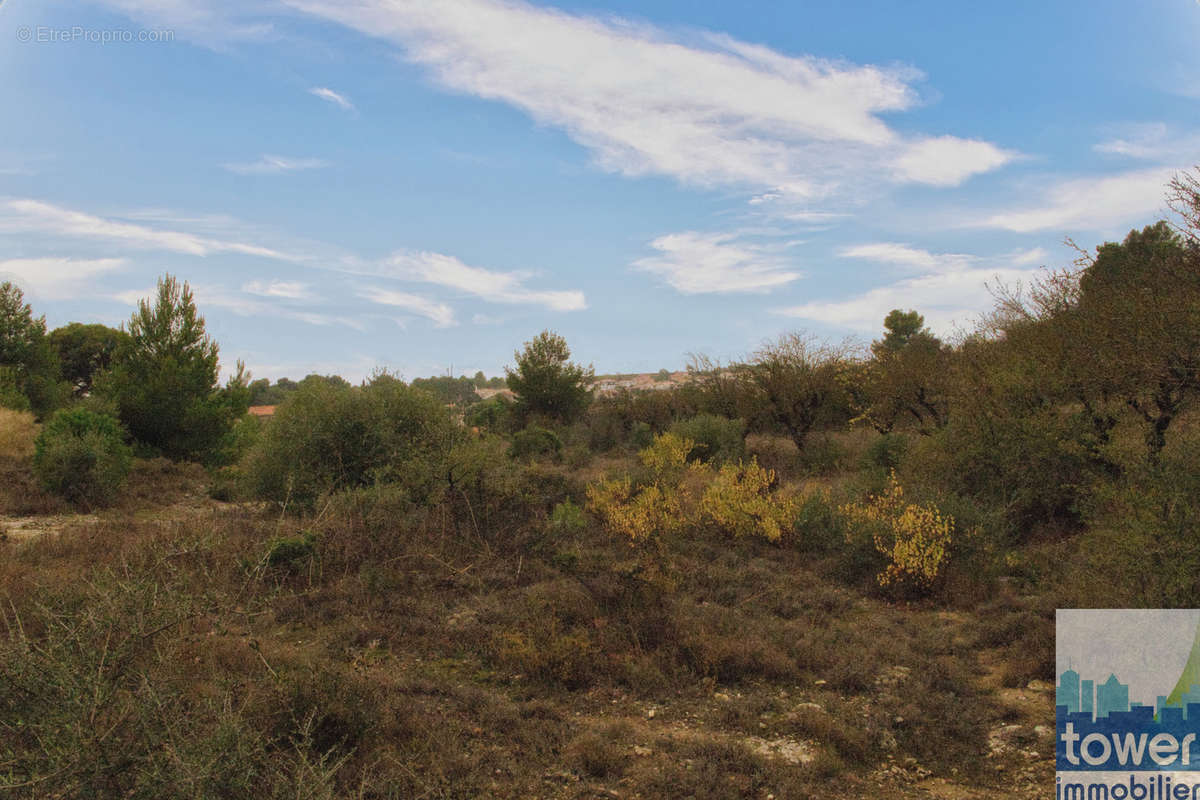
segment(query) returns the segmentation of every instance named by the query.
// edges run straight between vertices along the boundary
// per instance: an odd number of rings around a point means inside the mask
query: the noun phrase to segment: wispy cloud
[[[309,93],[319,98],[335,105],[345,110],[352,111],[356,110],[354,104],[345,96],[327,87],[314,87],[309,89]]]
[[[924,315],[929,326],[942,335],[951,334],[956,328],[968,326],[995,303],[990,290],[1000,285],[1027,284],[1039,274],[1048,253],[1042,248],[1024,249],[985,258],[970,254],[934,252],[897,243],[873,243],[848,248],[838,252],[842,257],[866,259],[895,265],[920,273],[883,286],[878,286],[844,299],[809,302],[788,308],[776,309],[775,313],[863,332],[881,332],[884,316],[893,309],[915,309]]]
[[[1195,163],[1200,152],[1200,132],[1185,130],[1161,122],[1151,123],[1129,124],[1116,127],[1119,135],[1094,145],[1093,150],[1100,153],[1145,161],[1177,164],[1183,167],[1190,167]]]
[[[1030,205],[996,213],[971,222],[971,226],[997,228],[1022,233],[1049,230],[1068,232],[1075,230],[1111,232],[1124,225],[1145,224],[1163,210],[1166,185],[1176,171],[1168,168],[1155,168],[1101,177],[1064,180],[1044,190],[1041,198]]]
[[[519,107],[541,123],[559,127],[588,149],[603,168],[628,175],[665,174],[691,185],[742,187],[797,199],[827,196],[842,183],[886,173],[898,180],[950,185],[1004,164],[1012,155],[986,142],[943,136],[910,141],[887,126],[880,115],[910,109],[918,98],[910,83],[921,76],[913,69],[837,62],[805,55],[792,56],[715,33],[683,38],[647,25],[567,13],[514,0],[363,0],[350,4],[328,0],[284,0],[294,8],[400,44],[411,61],[424,65],[444,87]]]
[[[184,231],[158,228],[114,218],[108,218],[64,208],[33,199],[12,199],[0,201],[0,232],[41,232],[58,236],[99,240],[137,249],[158,250],[197,256],[206,256],[216,253],[233,253],[292,262],[303,261],[301,257],[253,243],[208,237]]]
[[[329,162],[318,158],[291,158],[273,155],[263,155],[257,161],[242,163],[227,163],[222,165],[227,171],[243,175],[266,174],[277,174],[329,167]]]
[[[374,303],[402,309],[411,313],[433,320],[437,327],[448,327],[456,324],[453,311],[448,305],[419,295],[373,287],[360,292],[361,297]]]
[[[250,296],[244,288],[241,293],[222,286],[202,283],[191,286],[198,308],[212,307],[224,309],[240,316],[273,317],[292,320],[315,326],[329,326],[338,325],[361,331],[367,329],[361,317],[327,314],[266,301],[260,296]],[[143,299],[153,299],[157,290],[151,287],[143,289],[132,289],[113,294],[112,298],[128,305],[135,305]],[[280,295],[270,295],[271,299]]]
[[[930,272],[940,272],[962,270],[976,259],[971,255],[951,253],[936,254],[926,250],[899,243],[870,243],[842,249],[839,253],[841,257],[868,260],[897,266],[909,271]]]
[[[760,292],[784,285],[801,277],[800,273],[790,269],[775,249],[740,241],[736,233],[708,233],[688,231],[659,237],[649,244],[659,255],[639,259],[633,263],[634,268],[657,275],[683,294],[739,292]]]
[[[129,262],[121,258],[81,259],[58,257],[0,259],[0,279],[13,281],[24,289],[48,299],[66,299],[87,295],[92,291],[88,283],[89,279],[97,275],[121,271]]]
[[[401,251],[392,255],[386,263],[385,275],[406,280],[426,282],[454,289],[494,303],[541,305],[556,311],[575,311],[587,308],[584,292],[576,290],[539,290],[527,288],[524,284],[531,276],[524,272],[501,272],[468,265],[449,255],[423,251]]]
[[[1037,274],[1037,269],[993,268],[976,268],[929,274],[905,279],[886,286],[881,286],[843,300],[816,301],[777,310],[777,314],[846,328],[863,333],[881,332],[884,318],[891,309],[915,309],[925,316],[927,324],[941,335],[951,334],[957,326],[967,326],[994,303],[988,287],[1001,284],[1026,283]]]
[[[247,293],[267,297],[295,300],[310,300],[313,296],[307,283],[274,280],[269,282],[259,281],[252,281],[242,285],[242,291]]]

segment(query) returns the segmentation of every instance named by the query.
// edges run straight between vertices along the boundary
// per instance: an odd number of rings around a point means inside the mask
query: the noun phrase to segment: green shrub
[[[908,439],[901,434],[889,433],[881,436],[873,441],[867,450],[864,461],[866,466],[880,469],[886,472],[897,469],[900,465],[908,449]]]
[[[1195,447],[1200,436],[1193,435],[1165,449],[1158,464],[1147,464],[1133,470],[1120,481],[1094,489],[1084,507],[1088,526],[1078,540],[1078,552],[1066,583],[1069,602],[1109,603],[1126,607],[1194,607],[1200,603],[1200,530],[1200,473],[1195,466]]]
[[[744,457],[746,425],[742,419],[731,419],[707,413],[701,413],[689,419],[676,422],[669,428],[670,432],[695,443],[693,449],[688,455],[688,461],[699,461],[719,464],[738,461]]]
[[[1009,526],[1028,535],[1047,525],[1072,528],[1081,522],[1080,501],[1104,472],[1085,444],[1090,431],[1081,419],[1063,414],[1054,409],[1042,409],[1001,419],[972,418],[964,414],[953,418],[948,426],[915,442],[897,472],[904,484],[968,496],[982,505],[1003,511]]]
[[[550,516],[550,526],[552,530],[558,533],[570,534],[577,533],[585,529],[587,524],[586,517],[582,509],[568,498],[555,506]]]
[[[639,421],[634,423],[631,431],[630,440],[632,445],[639,450],[644,449],[652,444],[655,435],[652,427],[647,422]]]
[[[29,399],[23,392],[18,382],[16,369],[12,367],[0,366],[0,409],[22,412],[26,412],[31,410]]]
[[[270,546],[264,558],[264,562],[267,566],[282,569],[289,572],[297,572],[311,561],[316,551],[317,536],[309,531],[303,531],[295,536],[278,538],[271,542]]]
[[[552,455],[556,456],[562,452],[562,443],[557,434],[550,430],[535,426],[531,426],[513,435],[513,442],[509,449],[509,456],[515,459],[525,460],[541,456]]]
[[[324,382],[305,383],[279,407],[260,438],[248,451],[242,466],[251,492],[258,497],[309,509],[320,495],[338,490],[391,482],[402,484],[416,500],[424,500],[438,487],[440,464],[453,441],[460,436],[443,405],[427,393],[412,388],[384,373],[360,388]]]
[[[131,466],[131,451],[124,441],[124,433],[118,421],[112,417],[93,413],[84,409],[70,409],[57,412],[45,426],[35,441],[34,469],[37,476],[47,490],[71,502],[86,507],[109,505],[115,500]]]
[[[496,395],[491,398],[476,403],[468,407],[464,413],[464,422],[467,426],[477,428],[481,431],[496,433],[506,433],[512,429],[513,417],[513,402],[504,395]]]
[[[799,451],[798,462],[801,469],[811,475],[831,475],[846,470],[848,461],[854,463],[848,456],[848,449],[836,436],[826,433],[808,437],[802,450]]]

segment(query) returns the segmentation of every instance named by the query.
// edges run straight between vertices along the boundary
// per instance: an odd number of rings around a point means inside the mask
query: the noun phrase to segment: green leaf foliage
[[[34,472],[48,491],[78,505],[88,508],[109,505],[114,502],[129,471],[131,463],[131,451],[124,441],[124,432],[115,418],[78,407],[57,412],[35,439]]]
[[[217,452],[236,418],[245,412],[250,397],[241,367],[225,389],[218,387],[218,345],[206,334],[204,319],[198,315],[190,287],[167,275],[159,280],[155,303],[143,300],[128,324],[128,337],[118,349],[113,368],[99,379],[97,388],[115,402],[123,423],[138,442],[169,457],[192,460],[207,460]]]
[[[515,411],[522,420],[538,416],[562,422],[572,422],[585,411],[591,400],[590,384],[594,376],[592,367],[585,368],[570,361],[570,351],[564,338],[546,329],[524,345],[524,350],[515,353],[516,370],[506,370],[508,387],[517,395]]]

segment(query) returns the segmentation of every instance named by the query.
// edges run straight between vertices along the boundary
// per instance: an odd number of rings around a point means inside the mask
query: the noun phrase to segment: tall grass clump
[[[5,408],[0,408],[0,458],[9,459],[23,459],[31,457],[34,452],[34,443],[38,430],[32,413]]]

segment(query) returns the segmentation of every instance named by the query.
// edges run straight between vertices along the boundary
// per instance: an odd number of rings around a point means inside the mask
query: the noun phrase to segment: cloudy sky
[[[679,368],[691,352],[735,359],[785,330],[870,340],[891,307],[916,308],[942,333],[966,326],[991,303],[986,284],[1011,283],[1073,260],[1065,236],[1088,248],[1162,216],[1164,183],[1177,171],[1200,163],[1200,9],[1197,0],[1009,2],[716,2],[712,0],[559,0],[554,5],[503,0],[2,0],[0,7],[0,279],[16,280],[52,327],[74,320],[119,324],[165,271],[190,281],[227,365],[240,357],[260,378],[333,371],[358,379],[379,365],[414,376],[499,371],[522,343],[546,327],[566,335],[576,357],[603,372]]]

